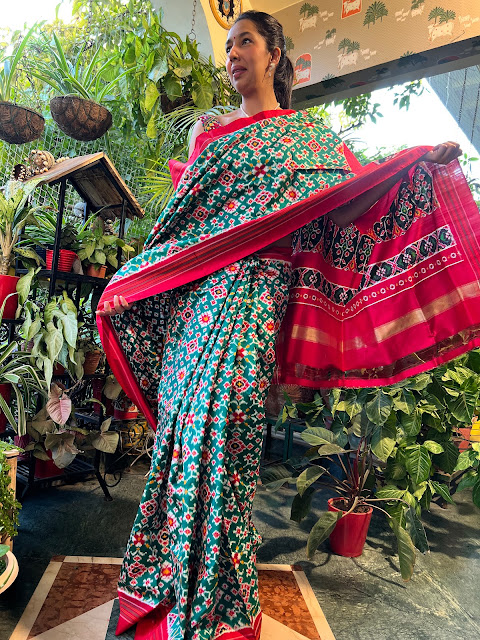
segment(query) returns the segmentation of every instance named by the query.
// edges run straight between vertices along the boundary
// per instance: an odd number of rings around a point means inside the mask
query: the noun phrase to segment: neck
[[[274,110],[278,108],[278,101],[272,90],[271,95],[263,96],[243,96],[241,105],[244,112],[249,116],[253,116],[263,111]]]

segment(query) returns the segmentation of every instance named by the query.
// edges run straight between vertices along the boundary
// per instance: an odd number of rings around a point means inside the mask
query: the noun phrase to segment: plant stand
[[[52,298],[67,285],[75,289],[74,302],[78,309],[80,304],[82,285],[89,285],[100,292],[107,284],[106,280],[91,276],[78,274],[59,270],[60,242],[68,183],[86,203],[84,214],[84,222],[92,214],[119,218],[119,237],[123,239],[126,218],[143,217],[144,212],[118,173],[113,164],[103,152],[93,154],[70,159],[56,165],[41,175],[41,183],[51,186],[59,185],[58,196],[58,208],[51,268],[40,270],[36,276],[48,282],[48,297]],[[77,482],[89,477],[95,476],[103,491],[106,500],[112,500],[106,483],[100,471],[100,452],[96,450],[93,461],[82,460],[78,457],[59,475],[46,473],[44,478],[35,477],[36,459],[32,456],[18,465],[18,482],[22,487],[21,498],[36,490],[48,487],[60,482],[64,483]],[[78,420],[91,425],[93,429],[99,429],[104,419],[103,410],[96,414],[90,415],[79,412],[76,416]],[[13,320],[6,324],[11,339],[17,321]],[[71,379],[65,374],[58,376],[67,387]],[[28,270],[20,268],[17,261],[16,275],[24,275]],[[105,378],[108,371],[104,374],[91,376],[86,375],[83,379],[96,378]],[[117,257],[120,263],[121,250],[119,246]]]

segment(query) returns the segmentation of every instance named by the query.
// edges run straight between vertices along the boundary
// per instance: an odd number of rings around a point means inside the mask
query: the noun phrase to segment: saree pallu
[[[274,111],[243,119],[198,137],[194,156],[187,166],[172,165],[178,188],[151,233],[143,252],[120,269],[105,291],[100,304],[122,294],[135,306],[120,316],[99,318],[100,334],[113,372],[156,430],[155,456],[128,547],[119,588],[121,610],[118,632],[138,621],[137,638],[185,638],[197,640],[259,638],[260,620],[254,559],[259,540],[250,518],[261,448],[264,400],[275,367],[275,342],[292,282],[290,303],[283,329],[280,374],[290,381],[329,387],[343,377],[350,387],[382,379],[382,367],[403,359],[404,315],[419,313],[435,331],[427,332],[430,345],[463,334],[462,350],[475,346],[479,290],[477,282],[467,296],[462,284],[474,282],[477,228],[470,235],[461,227],[476,224],[466,192],[451,202],[429,168],[421,166],[366,214],[361,224],[341,230],[321,216],[411,165],[427,151],[427,147],[404,151],[384,162],[361,168],[340,140],[320,122],[302,113]],[[380,301],[363,323],[368,341],[377,330],[393,340],[387,360],[378,362],[374,343],[363,350],[360,368],[349,366],[343,345],[348,334],[339,310],[351,303],[361,312],[365,289]],[[259,259],[254,253],[295,230],[293,277],[288,261]],[[428,302],[414,296],[396,306],[396,294],[417,284],[411,268],[428,268]],[[437,305],[425,310],[439,292],[456,289],[459,301],[449,319]],[[418,258],[426,252],[447,267],[433,270]],[[387,289],[387,262],[394,271],[396,290]],[[309,349],[318,356],[328,345],[328,360],[310,360]],[[465,272],[453,269],[461,263],[450,255],[460,248]],[[421,352],[423,336],[406,355]],[[458,202],[461,206],[461,224],[453,219]],[[408,376],[409,368],[402,365],[399,375]],[[459,352],[449,346],[443,355]],[[326,372],[326,380],[319,380],[319,372]]]

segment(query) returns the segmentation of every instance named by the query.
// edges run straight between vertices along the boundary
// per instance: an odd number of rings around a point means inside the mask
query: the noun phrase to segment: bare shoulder
[[[223,126],[227,125],[236,120],[242,117],[241,111],[238,109],[234,109],[236,110],[223,114],[217,116],[217,119],[220,123]]]

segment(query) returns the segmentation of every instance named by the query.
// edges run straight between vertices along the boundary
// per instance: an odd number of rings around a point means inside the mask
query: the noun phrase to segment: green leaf
[[[473,487],[472,494],[472,499],[474,504],[479,508],[480,508],[480,479],[477,481]]]
[[[149,119],[147,126],[146,133],[147,137],[151,139],[155,139],[157,137],[158,133],[156,125],[156,113],[153,113]]]
[[[465,424],[470,424],[475,410],[478,398],[478,393],[476,394],[465,391],[461,391],[459,395],[456,399],[452,398],[447,400],[447,406],[456,420]]]
[[[158,90],[154,82],[148,82],[145,93],[145,111],[150,112],[158,101],[160,95]]]
[[[168,73],[163,80],[165,91],[169,100],[173,102],[178,98],[182,96],[182,87],[180,81],[174,76]]]
[[[416,436],[420,432],[422,424],[422,416],[420,412],[415,410],[409,415],[403,413],[399,414],[400,424],[404,431],[407,436]]]
[[[307,557],[311,560],[319,545],[328,537],[333,530],[337,522],[342,516],[342,512],[329,512],[327,511],[322,514],[310,532],[307,543]]]
[[[106,261],[106,256],[105,252],[99,249],[96,249],[93,255],[94,262],[103,265],[105,265]]]
[[[474,466],[478,463],[478,453],[471,449],[463,451],[459,454],[456,465],[454,471],[465,470],[470,468]]]
[[[290,470],[282,464],[265,468],[261,474],[262,487],[263,485],[267,491],[276,491],[287,482],[295,481]]]
[[[65,340],[69,346],[75,348],[77,339],[78,329],[76,313],[69,310],[67,314],[60,318],[60,322],[62,323],[63,327],[63,333]]]
[[[128,48],[126,52],[125,51],[124,60],[125,64],[130,66],[131,65],[135,64],[136,59],[135,50],[135,46],[133,45]]]
[[[371,439],[371,448],[374,454],[382,461],[386,461],[394,449],[396,442],[396,418],[394,413],[383,425],[379,425],[374,428]]]
[[[308,487],[303,494],[304,495],[297,494],[294,498],[291,509],[291,514],[290,518],[294,521],[299,523],[307,516],[310,510],[312,500],[315,490],[313,487]]]
[[[393,406],[393,400],[391,396],[386,393],[381,389],[375,390],[374,396],[366,406],[366,412],[367,416],[375,425],[380,426],[384,424],[390,416]]]
[[[325,468],[315,465],[310,467],[303,471],[297,479],[296,485],[298,493],[302,496],[306,490],[311,485],[319,478],[325,473]]]
[[[434,461],[437,466],[443,471],[447,473],[453,473],[456,466],[459,455],[459,451],[453,442],[446,442],[443,444],[444,448],[444,452],[438,455],[434,455]]]
[[[214,93],[213,86],[209,83],[204,82],[200,83],[194,83],[192,89],[192,98],[194,102],[195,106],[201,109],[210,109],[213,105]]]
[[[416,548],[422,553],[429,551],[429,546],[425,530],[422,523],[418,517],[414,507],[410,506],[405,510],[406,528]]]
[[[62,347],[64,339],[61,331],[55,327],[53,323],[51,322],[47,325],[47,329],[45,337],[45,341],[47,348],[49,358],[52,363],[57,357]]]
[[[473,487],[480,478],[480,477],[476,471],[470,471],[463,475],[458,484],[457,488],[457,492],[465,489]]]
[[[444,450],[443,446],[439,443],[433,440],[428,440],[423,443],[423,446],[427,448],[430,452],[435,454],[439,454],[444,452]]]
[[[403,388],[399,392],[398,396],[394,397],[394,409],[401,411],[405,414],[410,415],[414,410],[416,405],[415,396],[409,389]]]
[[[391,524],[394,532],[397,538],[398,544],[398,552],[401,576],[407,582],[412,576],[416,558],[415,548],[411,538],[407,531],[400,526],[396,519],[392,519]]]
[[[30,268],[27,274],[22,276],[17,283],[16,288],[17,292],[19,295],[19,304],[22,305],[26,302],[30,293],[32,281],[35,275],[35,270],[32,268]]]
[[[320,446],[318,449],[318,455],[321,456],[328,456],[330,455],[344,453],[345,451],[343,448],[335,444],[327,444]]]
[[[329,398],[331,409],[332,416],[334,416],[336,412],[341,401],[341,389],[337,388],[333,388],[330,392]]]
[[[193,64],[192,60],[188,59],[187,59],[177,61],[177,66],[173,69],[173,73],[179,78],[184,78],[188,76],[192,73]]]
[[[164,77],[168,71],[168,63],[167,58],[168,57],[164,56],[159,59],[153,67],[148,74],[148,78],[156,84],[160,79]]]
[[[90,439],[91,444],[98,450],[107,453],[115,453],[118,445],[119,437],[119,433],[115,432],[110,432],[106,431],[95,436]]]
[[[405,491],[400,489],[393,485],[388,485],[376,491],[375,497],[377,498],[386,500],[401,499],[404,497]]]
[[[449,503],[454,504],[454,502],[451,496],[447,485],[432,480],[429,483],[431,489],[433,493],[439,494],[445,501]]]
[[[416,485],[428,479],[430,474],[431,465],[431,461],[428,450],[421,445],[417,445],[406,451],[406,467],[408,472],[412,478],[413,481]]]
[[[307,427],[301,434],[302,439],[309,444],[313,446],[318,445],[333,443],[335,441],[335,437],[333,433],[325,428],[319,427]]]

